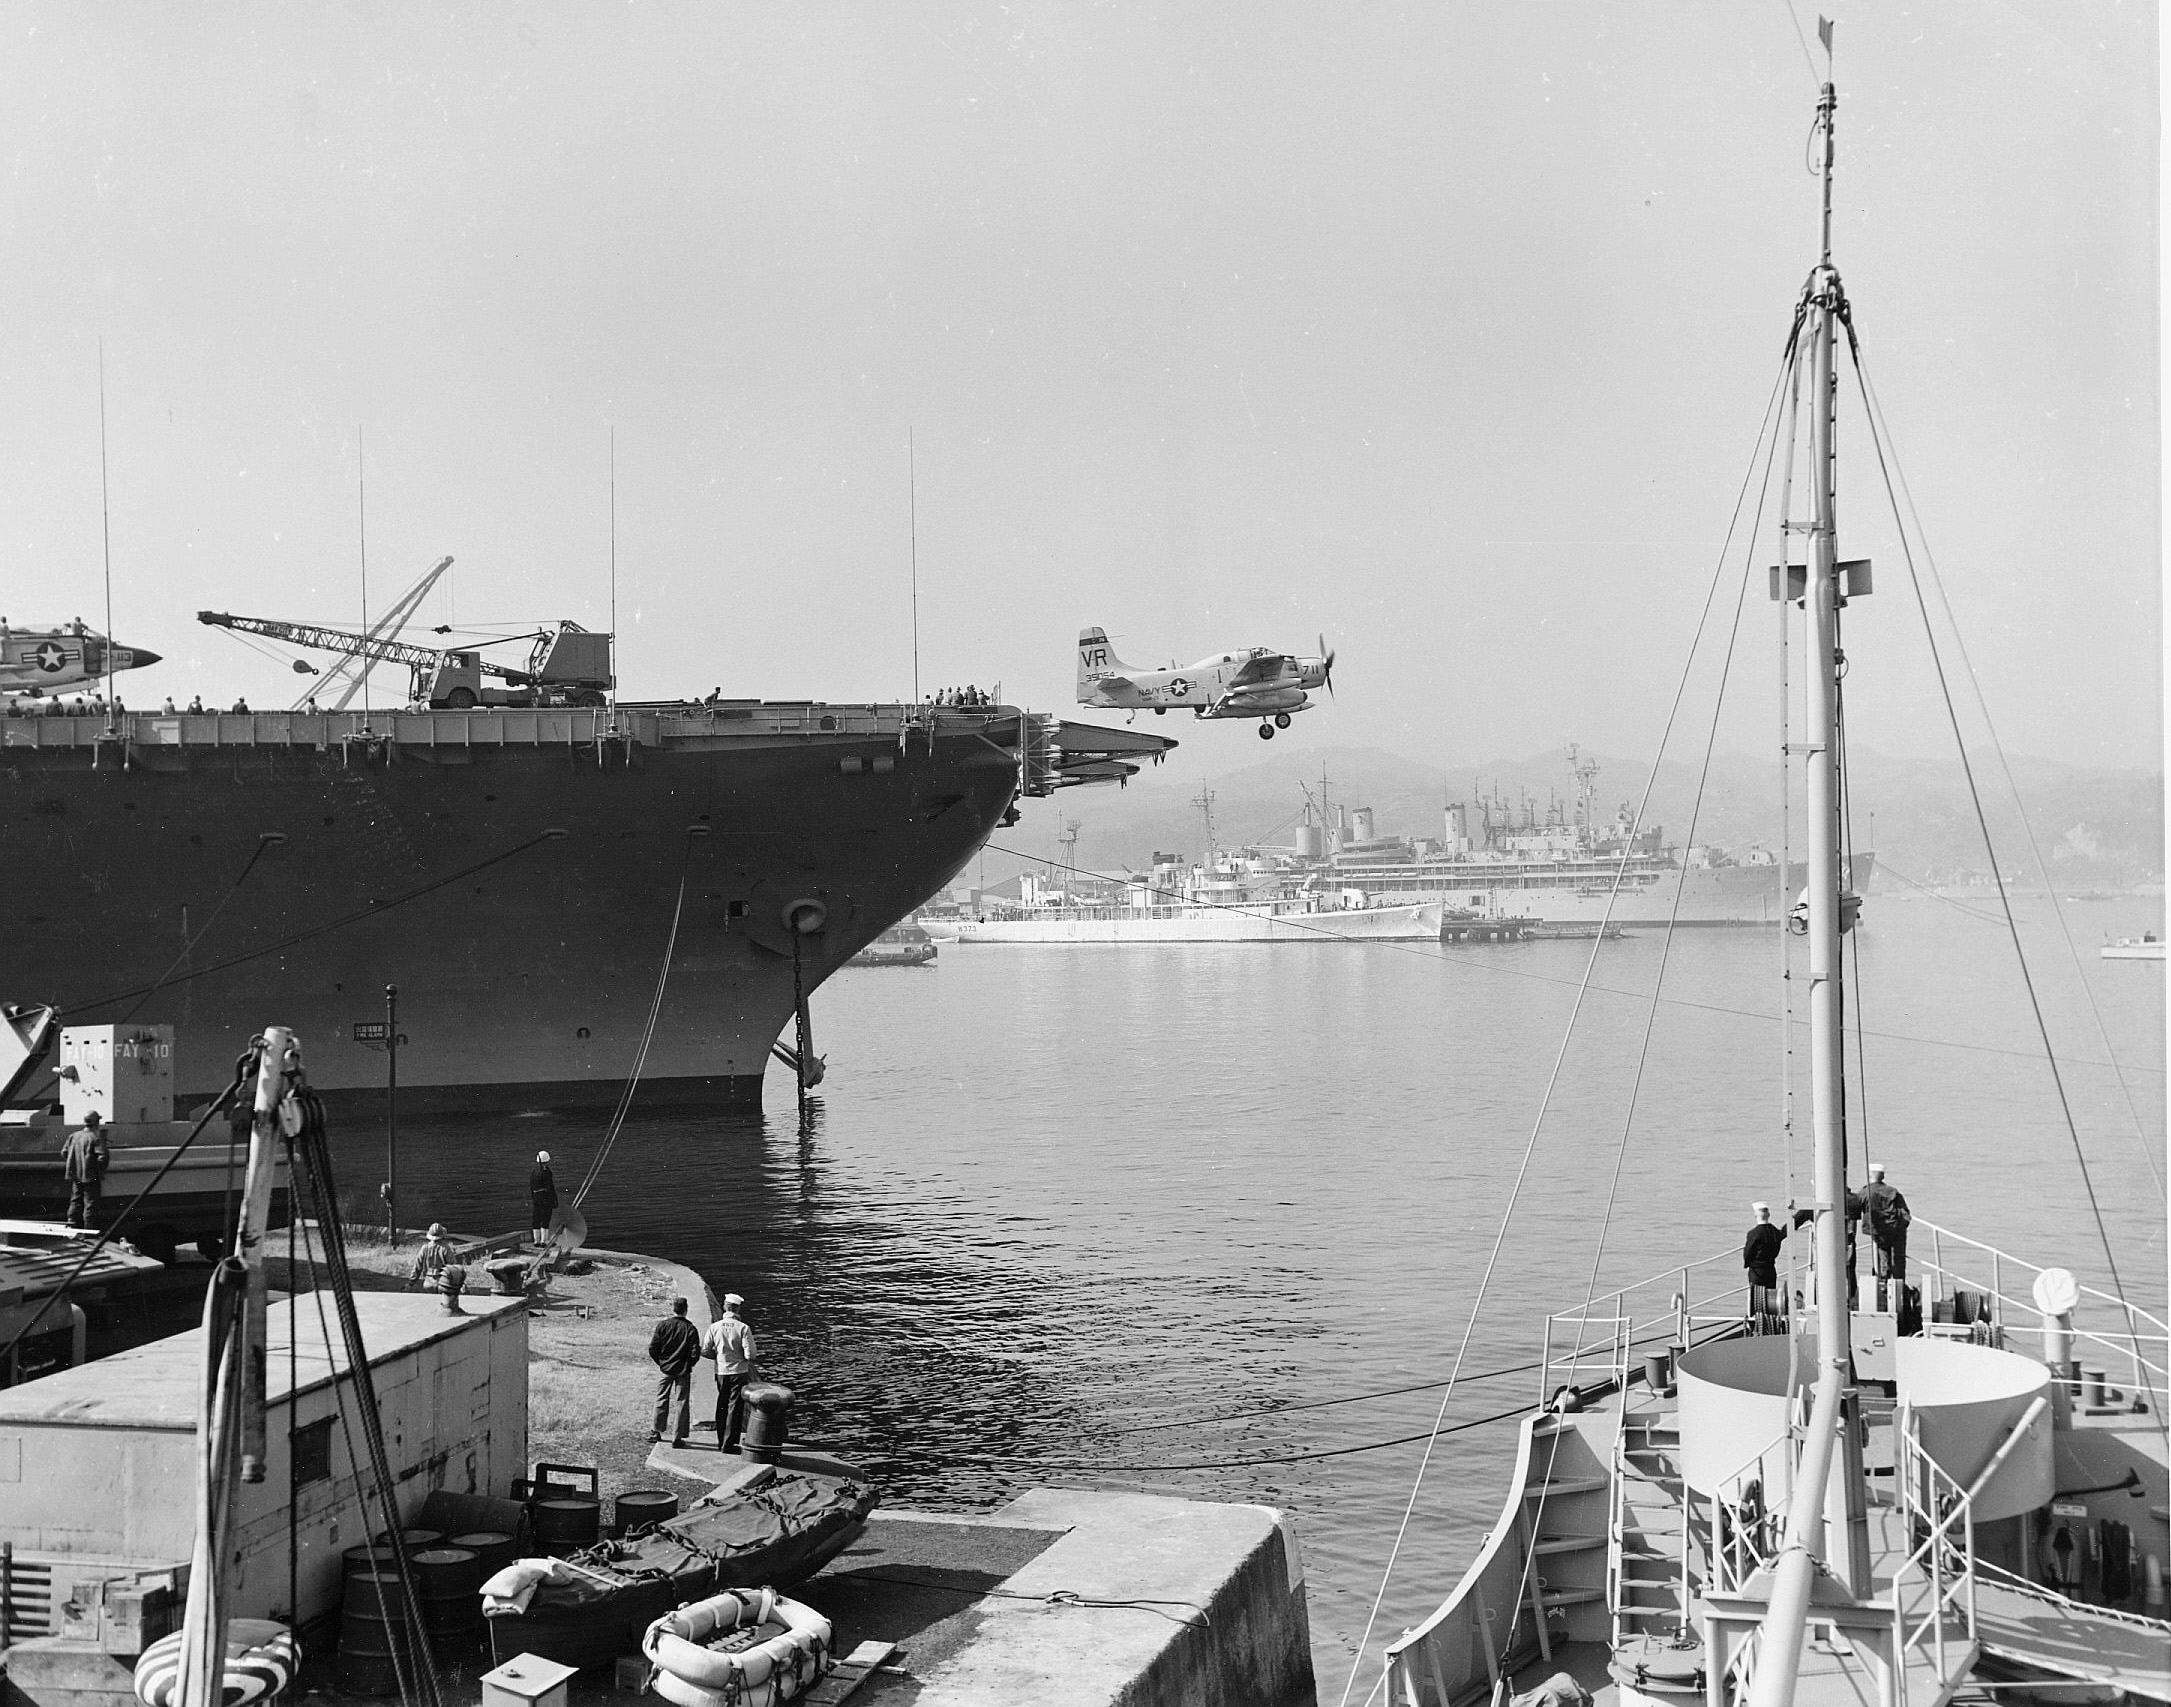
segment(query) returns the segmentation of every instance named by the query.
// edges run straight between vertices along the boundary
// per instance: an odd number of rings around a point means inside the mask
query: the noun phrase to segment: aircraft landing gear
[[[1277,713],[1272,720],[1276,728],[1285,729],[1290,726],[1291,719],[1289,713]]]
[[[1165,715],[1167,707],[1157,705],[1153,708],[1155,715]]]
[[[1271,740],[1275,733],[1274,725],[1263,720],[1259,727],[1258,734],[1262,740]]]

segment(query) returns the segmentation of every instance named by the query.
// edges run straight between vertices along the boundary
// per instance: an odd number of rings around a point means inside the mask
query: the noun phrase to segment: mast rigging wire
[[[208,934],[228,904],[240,890],[257,863],[269,848],[284,841],[284,836],[273,831],[259,834],[257,845],[227,893],[218,902],[202,926],[185,940],[182,948],[158,979],[144,989],[138,999],[115,1024],[127,1025],[154,993],[167,985],[173,974]]]
[[[166,980],[166,987],[173,987],[276,953],[366,919],[377,917],[547,842],[565,839],[563,830],[546,830],[526,841],[383,901],[372,901],[367,906],[318,925],[295,932],[275,942]],[[69,1012],[79,1014],[145,995],[161,986],[155,984],[110,993],[74,1006]]]
[[[2134,1132],[2160,1198],[2164,1195],[2165,1184],[2154,1145],[2150,1140],[2123,1069],[2117,1061],[2093,986],[2089,983],[2062,906],[2014,776],[2009,759],[1989,711],[1988,705],[1935,561],[1928,547],[1927,536],[1895,450],[1892,469],[1886,475],[1888,498],[1893,504],[1896,526],[1899,520],[1898,499],[1903,495],[1917,535],[1923,542],[1925,563],[1975,701],[1976,709],[1984,724],[2038,872],[2043,880],[2058,926],[2075,966],[2075,971],[2098,1036],[2111,1059]],[[1879,444],[1881,469],[1884,443],[1890,439],[1889,427],[1870,381],[1850,324],[1848,330],[1857,378],[1871,422],[1873,439]],[[2011,927],[2009,906],[2002,921]],[[2001,879],[1999,886],[2001,901],[2005,898]],[[1914,572],[1911,557],[1909,563],[1911,579]],[[1902,527],[1902,542],[1905,549],[1905,531]]]
[[[1762,519],[1776,449],[1775,412],[1796,364],[1801,318],[1798,312],[1794,331],[1773,386],[1707,589],[1704,605],[1662,732],[1637,820],[1640,825],[1683,702],[1751,487],[1759,487],[1713,704],[1684,846],[1694,846],[1745,609],[1756,536]],[[1681,895],[1688,869],[1684,865],[1671,901],[1604,1206],[1600,1213],[1573,1355],[1579,1361],[1583,1351],[1583,1332],[1596,1291],[1608,1231],[1616,1204],[1674,940]],[[1780,872],[1781,900],[1785,900],[1785,867]],[[1763,459],[1764,479],[1757,483],[1759,457]],[[1614,901],[1608,894],[1608,918]],[[1616,891],[1622,868],[1616,868]]]
[[[315,1247],[308,1221],[296,1214],[290,1218],[290,1236],[294,1224],[301,1226],[309,1281],[327,1361],[335,1406],[349,1465],[357,1468],[365,1461],[362,1451],[358,1450],[341,1379],[351,1371],[341,1369],[338,1351],[325,1310],[323,1289],[317,1285]],[[406,1665],[416,1657],[411,1651],[404,1659],[399,1651],[410,1644],[395,1641],[392,1656],[398,1694],[403,1703],[414,1701],[414,1692],[407,1679]],[[391,1629],[393,1623],[391,1607],[386,1598],[380,1573],[372,1571],[371,1576],[381,1578],[371,1586],[381,1622]],[[289,1146],[290,1180],[296,1176],[296,1161]],[[290,1305],[294,1297],[290,1272]]]
[[[670,928],[644,1028],[631,1071],[617,1099],[603,1142],[571,1199],[571,1207],[578,1208],[597,1181],[619,1135],[634,1098],[657,1026],[681,922],[694,837],[690,831],[686,837],[681,873]]]
[[[29,1336],[57,1303],[64,1299],[133,1211],[137,1209],[181,1159],[215,1115],[222,1111],[245,1081],[238,1073],[236,1079],[199,1117],[194,1126],[172,1154],[98,1236],[51,1295],[0,1350],[0,1364],[4,1364],[17,1347]]]
[[[1593,939],[1590,951],[1509,1192],[1496,1234],[1475,1294],[1447,1386],[1434,1420],[1434,1431],[1412,1481],[1411,1489],[1342,1694],[1341,1705],[1346,1706],[1412,1517],[1455,1384],[1476,1329],[1562,1069],[1605,940],[1603,929]],[[1670,732],[1678,712],[1716,596],[1724,566],[1724,549],[1705,593],[1703,609],[1686,656],[1664,730]],[[1729,527],[1725,550],[1729,549],[1756,468],[1753,452]],[[1784,375],[1784,367],[1764,410],[1768,419]],[[1657,780],[1656,760],[1645,790],[1646,805]],[[1616,867],[1614,894],[1626,868]],[[1663,755],[1666,732],[1662,732],[1659,753]],[[1609,892],[1608,917],[1615,897]],[[1789,338],[1789,359],[1794,340]]]
[[[1849,351],[1861,390],[1873,444],[1899,533],[1899,541],[1955,746],[2029,1004],[2115,1292],[2124,1297],[2125,1290],[2077,1125],[2051,1042],[2041,1004],[2020,938],[1957,712],[1908,532],[1902,521],[1898,494],[1887,458],[1885,437],[1850,317],[1846,322]],[[2155,1419],[2159,1433],[2171,1426],[2160,1414]],[[2000,750],[1994,727],[1990,728],[1993,750]]]
[[[366,1345],[353,1299],[352,1275],[348,1266],[327,1137],[321,1118],[304,1121],[300,1147],[325,1253],[369,1463],[371,1477],[393,1545],[405,1614],[416,1637],[415,1669],[424,1687],[418,1692],[425,1707],[443,1707],[438,1681],[421,1636],[427,1629],[419,1588],[405,1544],[397,1538],[402,1527]]]

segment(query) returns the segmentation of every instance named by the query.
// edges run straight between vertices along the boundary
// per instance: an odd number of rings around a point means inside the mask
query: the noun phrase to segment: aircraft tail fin
[[[1127,674],[1130,668],[1117,659],[1113,652],[1104,629],[1094,626],[1081,629],[1078,638],[1077,695],[1081,704],[1089,700],[1097,684],[1108,678]]]

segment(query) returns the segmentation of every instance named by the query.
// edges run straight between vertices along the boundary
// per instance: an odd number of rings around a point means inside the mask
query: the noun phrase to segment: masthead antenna
[[[361,628],[365,634],[369,629],[367,591],[366,529],[366,482],[363,425],[357,424],[357,466],[358,544],[361,606]],[[360,664],[360,680],[364,701],[365,730],[368,725],[371,709],[370,684],[371,660],[362,660]]]
[[[105,374],[103,354],[103,336],[98,340],[98,360],[100,423],[101,499],[101,524],[106,636],[104,649],[107,713],[109,729],[114,722],[110,708],[114,699],[113,674],[114,637],[110,547],[110,505],[108,472]]]
[[[609,468],[608,545],[610,640],[610,704],[615,711],[620,640],[618,625],[616,596],[617,588],[615,542],[615,425],[609,428]]]
[[[916,705],[920,698],[919,643],[917,619],[916,479],[916,450],[914,430],[908,426],[908,522],[910,547],[911,621],[913,670],[913,700]]]

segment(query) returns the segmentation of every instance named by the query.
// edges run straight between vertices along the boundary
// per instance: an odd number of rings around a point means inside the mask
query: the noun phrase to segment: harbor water
[[[1739,1243],[1753,1199],[1809,1198],[1807,1130],[1786,1133],[1775,930],[1644,930],[1610,943],[947,947],[931,968],[847,970],[815,995],[815,1033],[832,1075],[804,1132],[779,1069],[763,1121],[631,1115],[585,1210],[596,1243],[668,1255],[747,1297],[766,1373],[799,1391],[795,1431],[869,1465],[890,1504],[984,1509],[1037,1482],[1146,1488],[1286,1505],[1299,1521],[1322,1699],[1336,1700],[1379,1596],[1356,1700],[1374,1684],[1380,1645],[1436,1605],[1497,1514],[1514,1431],[1496,1422],[1442,1436],[1412,1500],[1440,1389],[1320,1405],[1439,1381],[1470,1342],[1449,1425],[1529,1403],[1537,1348],[1545,1311]],[[1862,1042],[1849,1052],[1855,1150],[1885,1163],[1917,1215],[2106,1284],[2106,1253],[1995,903],[1873,898],[1851,947]],[[2134,1300],[2163,1309],[2164,967],[2098,959],[2102,939],[2162,927],[2160,899],[2064,902],[2074,954],[2040,895],[2017,905],[2115,1261]],[[399,1161],[405,1217],[493,1231],[524,1224],[527,1162],[547,1147],[566,1192],[595,1155],[602,1122],[543,1114],[406,1126]],[[335,1133],[349,1206],[369,1214],[383,1162],[383,1131],[351,1126]]]

